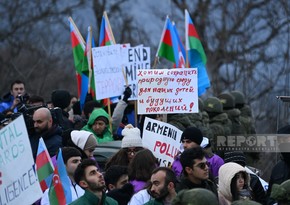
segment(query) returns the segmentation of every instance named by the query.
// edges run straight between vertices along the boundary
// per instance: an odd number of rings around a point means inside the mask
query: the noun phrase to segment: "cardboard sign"
[[[93,63],[96,94],[96,99],[99,100],[103,99],[122,95],[124,88],[123,86],[125,82],[124,77],[122,71],[122,66],[121,45],[118,44],[114,45],[92,48]]]
[[[146,117],[144,123],[142,142],[144,147],[145,147],[152,151],[154,155],[158,160],[160,166],[171,167],[172,162],[174,161],[174,157],[177,155],[180,150],[180,143],[182,131],[175,127],[167,123],[152,119]]]
[[[42,192],[38,180],[37,176],[34,169],[34,161],[27,131],[23,116],[22,115],[16,119],[5,127],[0,130],[0,163],[1,179],[2,183],[0,186],[0,204],[3,205],[9,204],[10,205],[29,204],[33,203],[42,197]]]
[[[198,113],[198,98],[197,75],[197,69],[193,68],[186,68],[184,69],[163,69],[139,70],[137,75],[138,85],[138,114],[152,114],[181,113]]]
[[[132,91],[131,99],[130,97],[129,100],[137,100],[137,91],[138,93],[137,86],[137,74],[138,70],[143,69],[150,69],[150,48],[148,47],[138,46],[136,47],[130,47],[122,48],[123,58],[123,66],[126,78],[128,80],[128,84]]]

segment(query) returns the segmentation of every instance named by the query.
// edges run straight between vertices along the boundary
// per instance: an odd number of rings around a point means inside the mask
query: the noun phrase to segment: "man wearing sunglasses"
[[[195,148],[191,148],[187,149],[181,154],[180,159],[181,164],[184,172],[184,176],[182,176],[181,180],[177,187],[177,191],[180,191],[184,189],[203,188],[207,189],[211,191],[217,196],[217,187],[215,183],[213,181],[209,180],[209,168],[208,163],[205,157],[205,154],[200,146]]]

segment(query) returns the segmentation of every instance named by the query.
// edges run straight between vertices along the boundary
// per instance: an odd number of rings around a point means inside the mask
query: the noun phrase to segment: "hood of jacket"
[[[246,169],[240,165],[236,163],[232,162],[228,162],[221,166],[219,170],[219,178],[218,182],[219,186],[219,193],[223,195],[227,200],[232,201],[232,197],[231,190],[230,185],[231,187],[231,182],[235,175],[240,172],[244,172],[246,173],[246,177],[245,184],[249,184],[249,176],[246,172]]]
[[[109,115],[104,109],[100,108],[96,109],[91,113],[91,114],[88,121],[87,125],[91,128],[97,118],[102,116],[108,119],[109,122]]]

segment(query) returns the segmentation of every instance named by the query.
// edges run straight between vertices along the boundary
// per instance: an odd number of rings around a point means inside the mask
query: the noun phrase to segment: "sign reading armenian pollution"
[[[138,114],[152,114],[181,113],[198,113],[198,97],[197,74],[197,69],[193,68],[186,68],[184,69],[158,69],[142,70],[138,70],[137,74],[138,86]]]
[[[0,130],[0,168],[1,174],[0,197],[0,205],[8,205],[31,204],[38,200],[38,199],[42,197],[42,192],[34,168],[34,161],[27,131],[23,116],[22,115],[16,119],[12,122]]]
[[[146,117],[144,123],[142,142],[143,146],[149,149],[154,155],[158,160],[159,165],[162,166],[170,167],[174,160],[174,157],[179,153],[181,144],[181,137],[182,131],[174,126],[167,123],[156,120]]]

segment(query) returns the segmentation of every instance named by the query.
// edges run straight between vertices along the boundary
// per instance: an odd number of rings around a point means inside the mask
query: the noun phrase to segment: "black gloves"
[[[128,100],[132,94],[132,91],[130,87],[128,87],[130,86],[126,87],[125,91],[123,93],[124,97],[123,95],[123,101],[128,102]]]

